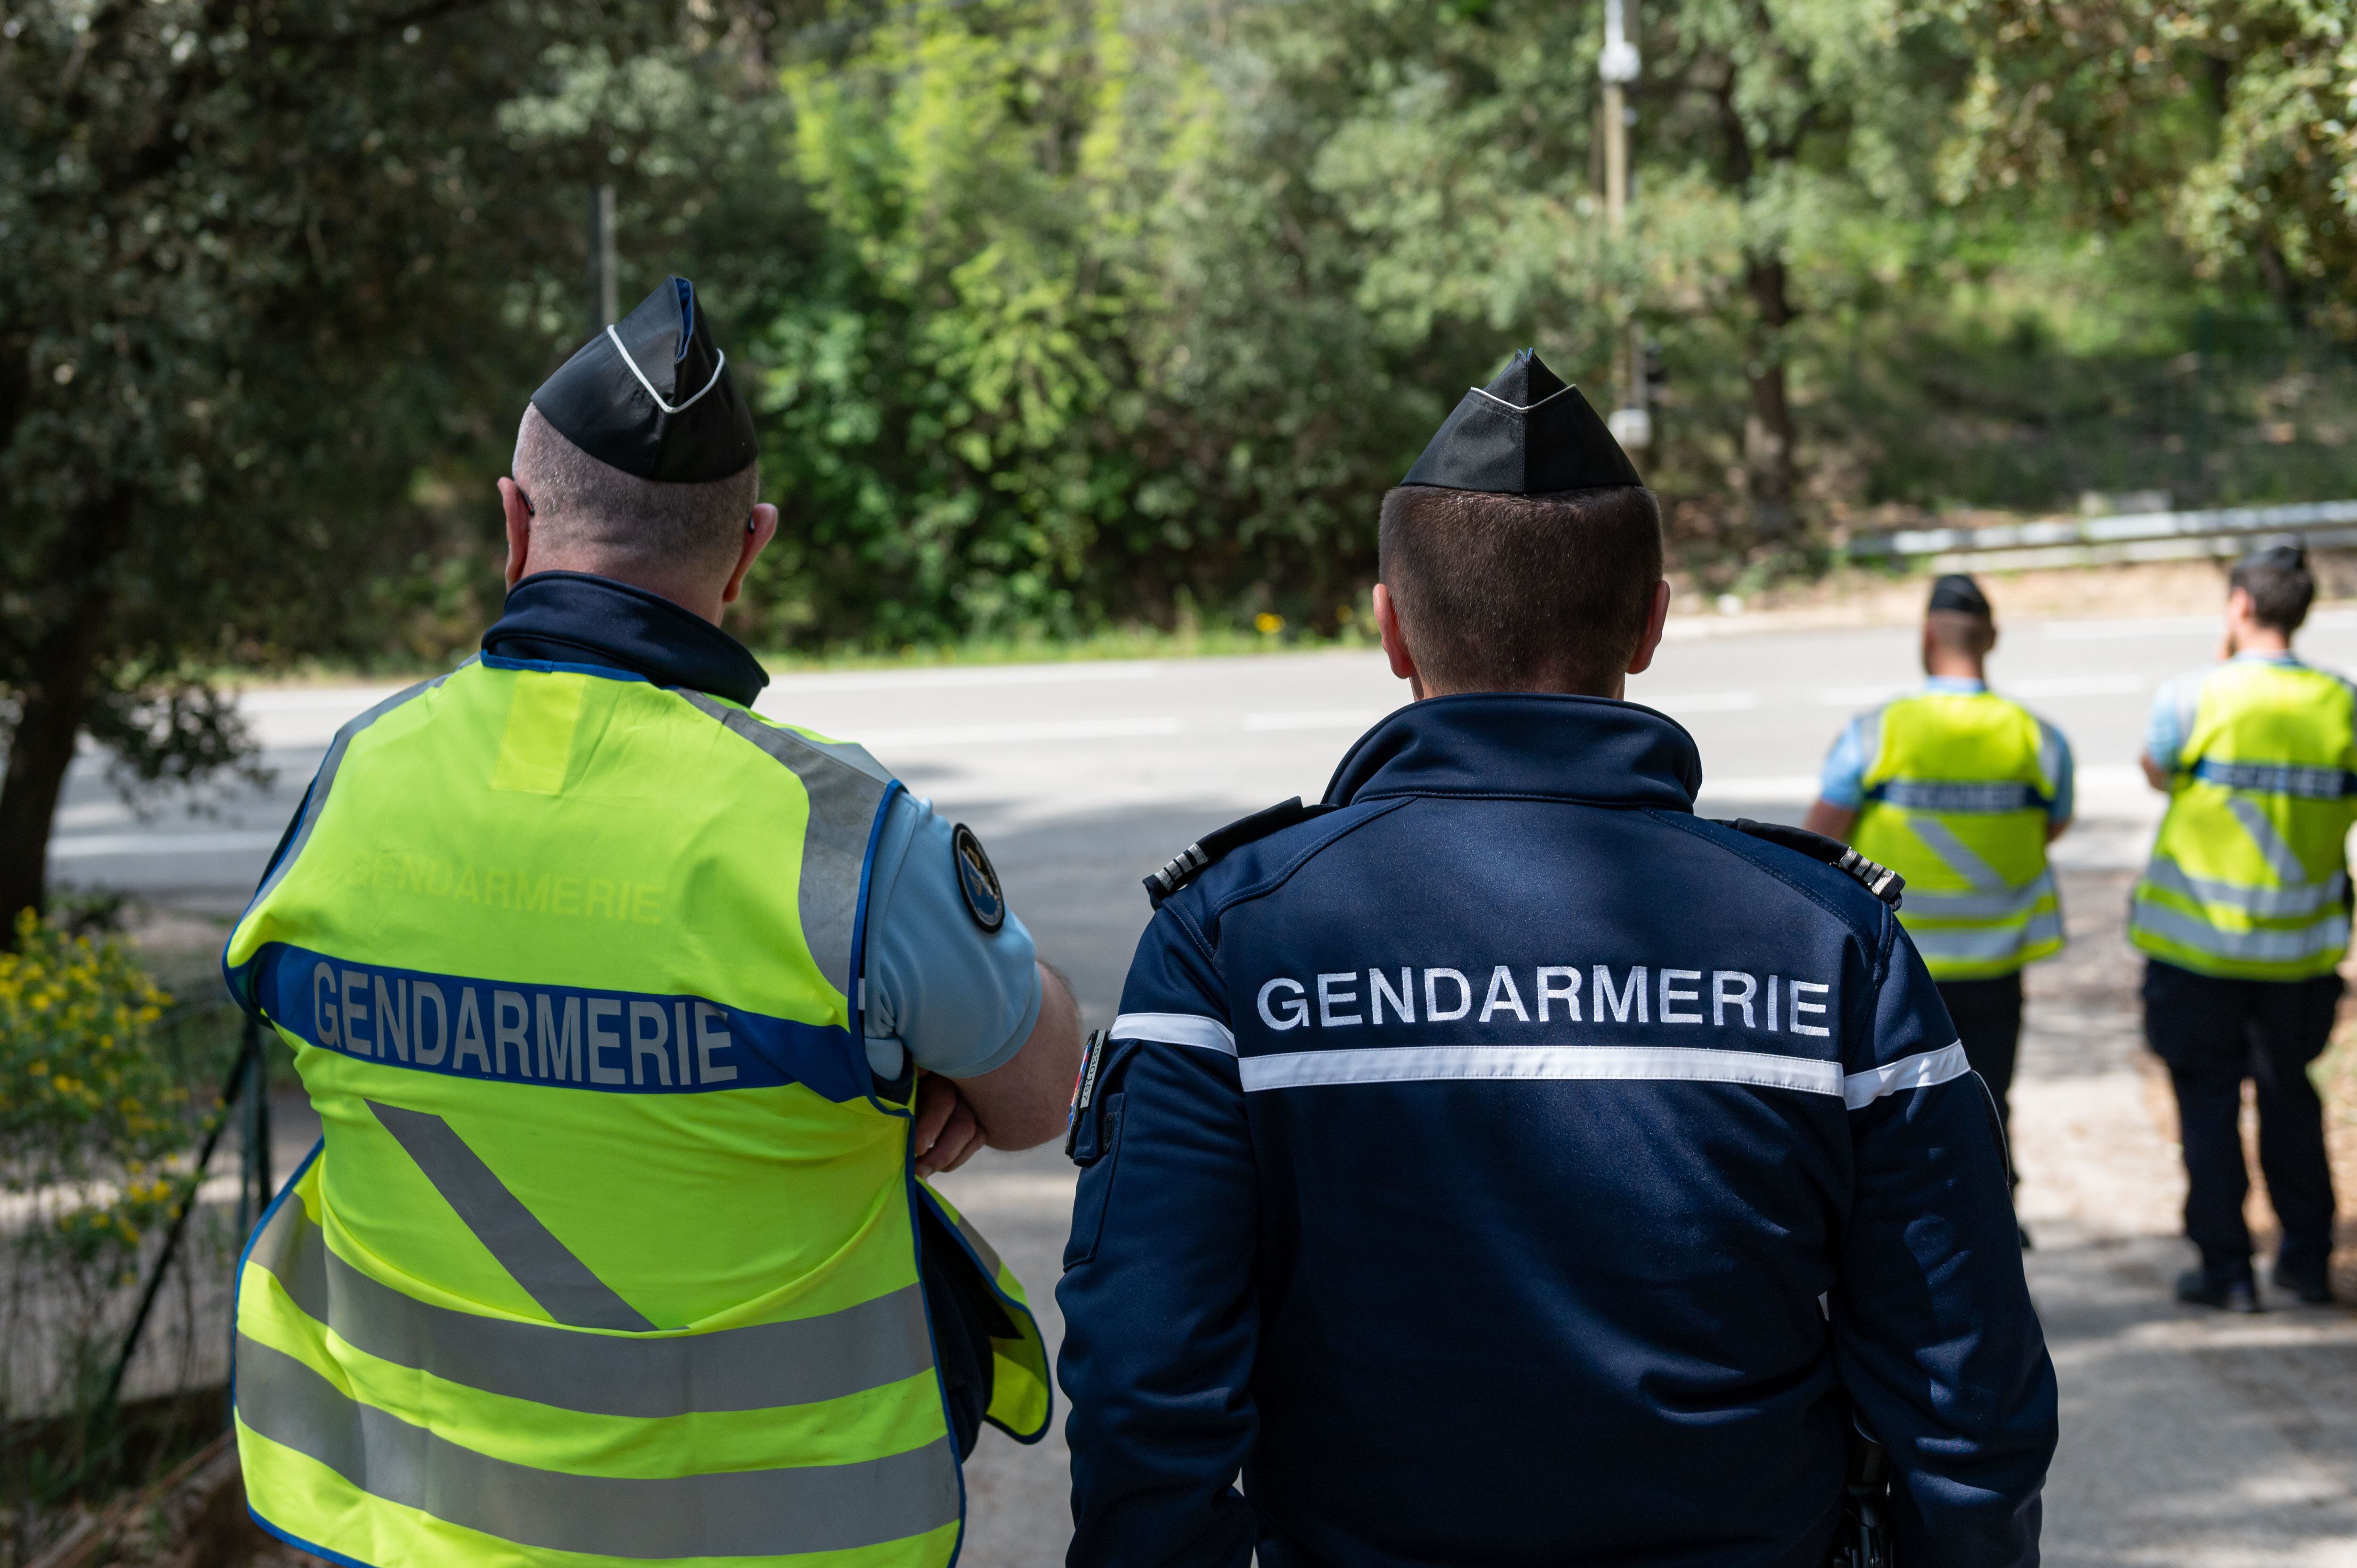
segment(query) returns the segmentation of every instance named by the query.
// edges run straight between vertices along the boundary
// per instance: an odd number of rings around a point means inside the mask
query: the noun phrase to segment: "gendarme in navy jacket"
[[[1892,1453],[1900,1561],[1910,1568],[1999,1568],[2036,1563],[2040,1489],[2056,1439],[2056,1385],[2025,1283],[1994,1114],[1921,963],[1886,906],[1840,870],[1693,816],[1694,743],[1674,722],[1631,703],[1558,695],[1464,695],[1416,703],[1379,724],[1342,761],[1321,814],[1233,849],[1162,904],[1141,942],[1075,1144],[1083,1169],[1060,1300],[1077,1520],[1072,1565],[1309,1566],[1631,1563],[1818,1568],[1841,1498],[1846,1391]]]

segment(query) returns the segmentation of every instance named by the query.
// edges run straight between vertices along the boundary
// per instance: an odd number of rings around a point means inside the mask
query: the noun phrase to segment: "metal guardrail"
[[[2269,507],[2156,512],[2051,520],[1989,527],[1916,530],[1852,539],[1846,556],[1854,563],[1920,563],[1936,570],[1967,567],[1996,570],[2050,565],[2081,565],[2234,555],[2250,547],[2253,534],[2297,533],[2312,545],[2357,544],[2357,499]]]

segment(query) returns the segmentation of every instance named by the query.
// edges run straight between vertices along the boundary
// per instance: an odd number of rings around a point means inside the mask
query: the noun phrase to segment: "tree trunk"
[[[73,518],[59,549],[61,571],[51,580],[61,585],[51,623],[27,647],[19,711],[9,742],[5,775],[0,775],[0,950],[13,950],[17,912],[46,908],[47,845],[59,796],[90,703],[112,592],[108,568],[129,542],[133,493],[121,489],[93,503]]]
[[[1748,373],[1750,406],[1746,421],[1745,449],[1748,490],[1753,529],[1763,539],[1781,539],[1793,531],[1797,463],[1795,433],[1788,392],[1782,335],[1796,316],[1788,298],[1786,268],[1781,256],[1754,256],[1747,259],[1745,282],[1756,313],[1752,359]]]

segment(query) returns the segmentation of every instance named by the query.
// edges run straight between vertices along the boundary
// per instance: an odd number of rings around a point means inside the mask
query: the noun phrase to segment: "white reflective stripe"
[[[2341,903],[2345,890],[2345,875],[2337,871],[2328,881],[2274,888],[2250,886],[2191,875],[2169,855],[2156,854],[2144,874],[2148,885],[2176,893],[2196,903],[2218,905],[2256,917],[2278,918],[2311,916]]]
[[[2061,941],[2064,934],[2059,913],[2047,910],[2020,926],[1964,927],[1907,927],[1907,934],[1925,960],[1996,961],[2008,957],[2023,949],[2046,940]]]
[[[665,414],[677,414],[702,399],[716,385],[725,369],[726,360],[725,352],[716,349],[716,370],[703,389],[677,405],[666,403],[623,345],[614,326],[609,324],[606,330],[617,351],[652,401]]]
[[[2330,918],[2298,929],[2262,929],[2245,931],[2224,930],[2199,918],[2140,898],[2135,906],[2131,927],[2222,958],[2260,961],[2297,961],[2346,950],[2350,940],[2350,921],[2337,911]]]
[[[1110,1031],[1110,1037],[1189,1046],[1234,1056],[1237,1050],[1232,1032],[1222,1022],[1204,1015],[1149,1013],[1117,1015]]]
[[[2306,867],[2296,853],[2283,840],[2273,822],[2257,802],[2241,795],[2230,795],[2224,803],[2284,886],[2304,886],[2309,880]]]
[[[1910,926],[1913,918],[1958,919],[2028,919],[2040,902],[2057,894],[2050,873],[2041,873],[2038,878],[2018,887],[1994,891],[1961,893],[1930,892],[1910,885],[1906,890],[1900,915],[1901,924]]]
[[[1906,1090],[1934,1086],[1964,1076],[1972,1070],[1960,1040],[1937,1050],[1915,1054],[1880,1067],[1844,1077],[1841,1092],[1849,1110],[1861,1109],[1880,1098]]]
[[[1689,1047],[1530,1046],[1386,1047],[1302,1052],[1247,1058],[1239,1062],[1242,1086],[1246,1092],[1287,1088],[1432,1080],[1652,1080],[1736,1083],[1832,1095],[1843,1092],[1839,1063],[1765,1054]]]
[[[1971,848],[1964,843],[1945,823],[1928,818],[1910,818],[1906,825],[1946,866],[1977,892],[1995,892],[2007,889],[2008,882]]]

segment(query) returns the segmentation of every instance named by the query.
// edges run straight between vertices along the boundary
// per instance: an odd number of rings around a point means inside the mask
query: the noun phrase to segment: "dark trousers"
[[[2243,1081],[2255,1083],[2261,1169],[2284,1234],[2280,1258],[2287,1268],[2311,1272],[2322,1268],[2330,1252],[2335,1208],[2319,1097],[2304,1069],[2327,1045],[2343,985],[2337,973],[2288,983],[2211,978],[2149,960],[2143,986],[2147,1039],[2169,1069],[2180,1114],[2181,1141],[2189,1182],[2184,1224],[2213,1281],[2249,1278],[2252,1244],[2243,1214],[2249,1183],[2239,1124]]]
[[[2009,1178],[2018,1186],[2018,1175],[2011,1170],[2009,1113],[2009,1090],[2016,1066],[2023,1010],[2022,979],[2018,972],[1986,979],[1937,982],[1937,988],[1957,1029],[1968,1062],[1986,1083],[1995,1100],[2006,1129]]]

